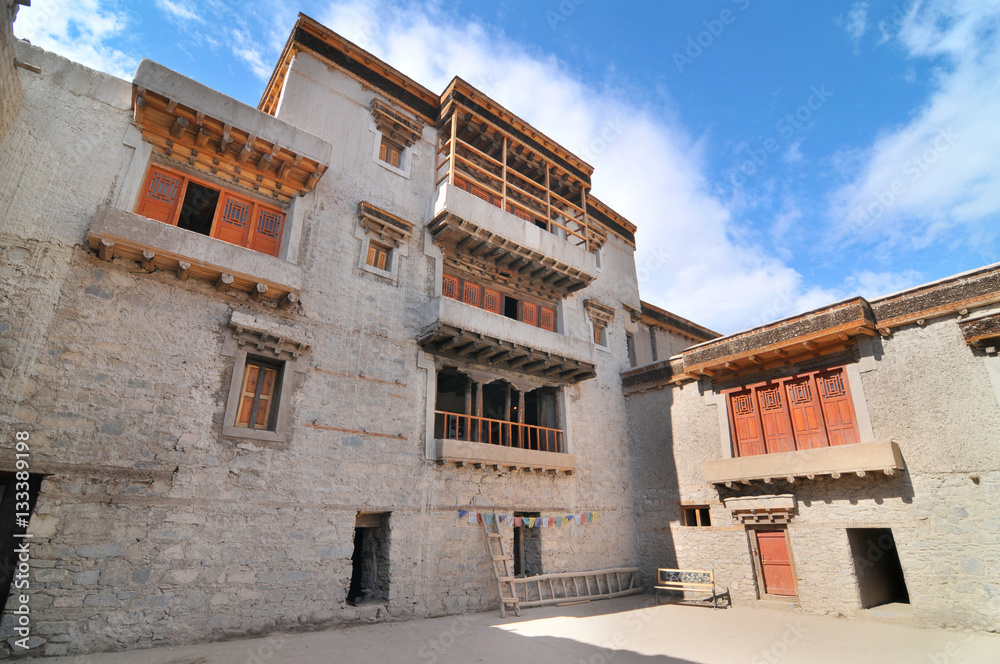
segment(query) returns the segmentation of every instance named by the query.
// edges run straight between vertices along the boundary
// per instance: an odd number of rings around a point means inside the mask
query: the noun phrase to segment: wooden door
[[[278,255],[280,246],[284,215],[277,211],[258,206],[256,223],[251,236],[250,248],[256,251],[274,256]]]
[[[183,179],[155,166],[151,166],[146,181],[144,193],[141,199],[137,213],[143,216],[170,224],[176,224],[177,210],[182,197]]]
[[[850,396],[842,369],[838,369],[834,371],[819,375],[815,378],[818,385],[830,445],[840,445],[853,444],[859,442]]]
[[[772,595],[792,596],[796,595],[796,584],[793,572],[787,544],[786,530],[754,530],[753,532],[756,543],[756,554],[762,577],[763,592]]]
[[[249,201],[224,193],[221,208],[213,233],[215,238],[237,245],[246,246],[251,224],[252,205]]]
[[[775,384],[757,388],[756,395],[759,403],[766,450],[767,453],[790,452],[795,450],[790,421],[780,385]]]
[[[822,414],[812,379],[806,377],[790,381],[785,385],[796,443],[796,448],[801,450],[828,446]]]
[[[733,425],[731,430],[734,431],[737,455],[741,457],[764,454],[765,450],[754,396],[750,388],[730,395],[730,411]]]

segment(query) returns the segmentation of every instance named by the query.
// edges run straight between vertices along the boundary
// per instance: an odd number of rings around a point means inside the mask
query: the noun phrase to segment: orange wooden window
[[[554,309],[552,309],[542,306],[544,307],[540,307],[540,326],[546,330],[555,331],[556,322]]]
[[[501,295],[498,291],[486,288],[484,289],[483,308],[491,312],[499,314],[501,313]]]
[[[158,165],[150,165],[144,190],[136,211],[140,215],[173,225],[178,225],[178,219],[184,219],[186,215],[205,216],[204,232],[212,237],[266,254],[277,256],[279,252],[285,217],[283,212],[203,181]],[[204,196],[196,201],[185,200],[185,191],[191,199],[189,185],[201,187],[200,191],[218,192],[218,203],[209,202],[206,207]],[[211,217],[211,228],[207,223]],[[215,205],[214,213],[210,205]]]
[[[366,264],[380,270],[390,270],[389,260],[391,249],[387,246],[373,241],[369,241],[368,251],[366,258]]]
[[[526,301],[522,303],[522,321],[534,326],[538,326],[538,322],[539,306],[533,303]]]
[[[521,208],[508,204],[508,212],[512,213],[516,216],[524,220],[528,221],[532,221],[531,215],[526,211]]]
[[[854,444],[860,441],[848,387],[843,368],[789,377],[769,383],[740,389],[729,394],[730,425],[736,453],[740,456],[811,449],[832,445]]]
[[[454,180],[454,186],[460,189],[467,191],[469,190],[469,183],[464,179],[460,177],[456,176]]]
[[[137,213],[149,218],[171,224],[175,224],[176,215],[182,196],[184,179],[156,166],[151,166],[148,173],[144,191]]]
[[[481,299],[481,286],[465,282],[463,285],[463,294],[462,301],[468,304],[479,307]]]
[[[828,373],[821,374],[816,377],[830,445],[840,445],[851,444],[859,442],[852,406],[846,380],[842,369],[838,369]]]
[[[401,157],[402,151],[400,147],[393,143],[383,136],[380,145],[379,159],[397,168],[401,168]]]
[[[474,195],[488,202],[492,203],[492,199],[491,194],[487,191],[475,185],[470,185],[469,191]]]
[[[783,397],[780,384],[757,388],[757,394],[764,434],[766,451],[770,453],[794,451],[795,445],[792,435],[790,419]]]
[[[754,532],[756,543],[757,554],[763,577],[764,592],[768,594],[790,596],[796,595],[796,584],[791,565],[786,536],[786,531],[782,530],[769,531],[758,530]]]
[[[442,296],[454,299],[459,299],[459,295],[460,279],[455,276],[444,274],[443,276],[442,291]]]
[[[236,419],[236,426],[266,430],[271,428],[272,418],[275,400],[278,376],[278,368],[249,360],[247,361],[240,401]]]
[[[786,382],[785,386],[788,398],[789,408],[797,449],[810,449],[828,446],[824,424],[812,377],[806,377]]]

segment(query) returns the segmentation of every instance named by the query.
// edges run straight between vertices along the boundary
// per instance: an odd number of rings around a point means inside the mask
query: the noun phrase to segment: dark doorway
[[[18,473],[0,473],[0,548],[0,607],[5,605],[11,586],[11,582],[17,567],[18,555],[15,550],[24,542],[32,542],[19,536],[27,531],[26,522],[19,523],[17,519],[29,519],[35,505],[43,477],[22,471]],[[25,513],[23,502],[28,502],[27,516],[18,516]],[[22,478],[21,482],[16,478],[19,473]],[[22,479],[27,476],[27,480]]]
[[[530,527],[524,523],[514,528],[514,576],[533,576],[542,574],[540,530],[538,527]],[[515,512],[514,516],[524,518],[537,518],[541,514],[537,512]]]
[[[189,181],[180,215],[178,219],[178,227],[206,235],[210,235],[218,201],[220,196],[220,191]]]
[[[509,296],[504,296],[504,316],[517,320],[519,319],[519,300]]]
[[[870,608],[890,603],[909,603],[909,598],[901,565],[891,529],[885,528],[873,528],[871,529],[847,529],[859,587],[862,608]]]
[[[347,598],[348,604],[355,605],[367,602],[383,602],[388,599],[389,579],[389,513],[371,513],[361,512],[356,518],[351,580]]]

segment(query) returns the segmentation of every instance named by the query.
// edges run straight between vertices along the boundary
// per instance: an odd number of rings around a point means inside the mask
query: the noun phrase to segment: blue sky
[[[1000,0],[798,2],[727,0],[616,3],[600,0],[403,2],[368,0],[242,3],[235,0],[154,0],[132,3],[97,0],[37,0],[19,12],[14,34],[96,68],[127,78],[144,56],[255,106],[299,10],[368,49],[435,92],[455,74],[461,75],[595,166],[594,193],[639,226],[637,264],[643,299],[726,333],[858,295],[874,297],[1000,260]]]

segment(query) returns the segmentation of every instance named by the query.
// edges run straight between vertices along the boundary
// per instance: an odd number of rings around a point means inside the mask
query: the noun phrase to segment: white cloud
[[[243,30],[235,28],[230,31],[230,46],[233,53],[239,60],[243,61],[257,78],[265,81],[269,79],[273,69],[273,63],[265,58],[265,54],[259,43],[251,37],[249,33]]]
[[[857,52],[861,39],[867,30],[868,25],[867,20],[868,6],[868,2],[863,1],[861,2],[855,2],[851,7],[846,17],[841,20],[848,35],[852,41]]]
[[[898,39],[912,58],[932,58],[943,66],[935,72],[933,91],[927,103],[905,125],[885,132],[861,155],[846,184],[832,195],[830,213],[837,238],[848,241],[882,239],[924,247],[954,235],[956,227],[965,226],[971,238],[976,229],[1000,215],[1000,125],[996,121],[1000,114],[1000,0],[936,0],[919,6],[904,17]]]
[[[845,297],[859,295],[869,300],[875,299],[881,296],[889,295],[923,283],[927,280],[923,274],[915,270],[907,270],[900,273],[886,272],[862,271],[847,278],[842,287]]]
[[[162,10],[167,13],[170,17],[184,21],[193,21],[202,22],[202,17],[187,5],[181,2],[176,2],[173,0],[155,0],[155,4]]]
[[[460,22],[433,8],[407,9],[386,3],[350,1],[333,3],[316,18],[335,31],[355,41],[434,92],[441,92],[454,75],[459,75],[595,166],[594,194],[638,225],[637,267],[642,298],[723,332],[830,302],[831,291],[807,288],[801,275],[753,241],[742,237],[746,231],[734,221],[731,205],[712,194],[702,157],[703,144],[664,113],[638,107],[615,89],[586,85],[554,58],[532,53],[476,23]]]
[[[800,149],[803,140],[797,140],[790,145],[782,155],[782,160],[786,163],[794,163],[802,161],[803,155]]]
[[[124,13],[101,7],[98,0],[35,0],[30,7],[21,7],[14,25],[14,32],[17,37],[29,40],[34,45],[56,53],[89,67],[126,79],[132,79],[139,58],[107,45],[106,41],[124,32],[128,24],[128,16]]]

